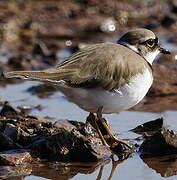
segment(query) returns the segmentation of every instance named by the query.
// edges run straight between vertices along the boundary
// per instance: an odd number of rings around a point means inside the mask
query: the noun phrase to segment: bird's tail
[[[16,78],[32,80],[36,81],[51,82],[56,82],[56,83],[61,81],[60,73],[55,70],[51,69],[51,70],[35,71],[19,71],[5,72],[4,74],[6,78]]]

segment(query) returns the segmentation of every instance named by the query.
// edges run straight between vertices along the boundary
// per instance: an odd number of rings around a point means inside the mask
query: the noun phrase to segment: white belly
[[[148,91],[151,85],[153,80],[152,75],[147,68],[142,74],[139,74],[130,79],[129,83],[118,89],[113,92],[106,91],[101,88],[92,88],[88,89],[76,88],[67,88],[65,89],[59,88],[69,99],[83,109],[89,112],[97,112],[97,111],[99,107],[103,107],[103,114],[116,113],[121,111],[126,110],[132,107],[141,101]]]

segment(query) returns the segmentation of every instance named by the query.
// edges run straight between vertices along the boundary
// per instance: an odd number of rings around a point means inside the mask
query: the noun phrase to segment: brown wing
[[[101,86],[105,89],[110,91],[118,88],[122,85],[126,83],[131,76],[136,75],[137,72],[141,73],[143,71],[142,66],[150,68],[146,62],[144,66],[144,59],[137,54],[131,50],[121,45],[110,43],[104,43],[92,45],[82,49],[71,56],[64,62],[58,65],[57,69],[60,71],[60,75],[61,79],[65,80],[70,86],[81,87],[96,87]],[[133,69],[132,67],[137,63],[137,64]],[[127,51],[127,54],[124,52]]]
[[[144,63],[144,59],[137,54],[123,46],[117,44],[109,43],[102,43],[88,46],[78,51],[72,55],[65,61],[61,63],[55,68],[47,70],[41,71],[22,71],[18,72],[18,71],[7,73],[7,77],[17,77],[36,80],[47,81],[57,81],[64,80],[69,86],[80,87],[96,87],[101,86],[107,90],[112,90],[119,87],[127,82],[130,77],[134,75],[138,72],[142,72],[142,66],[137,65]],[[137,60],[136,56],[138,56],[140,60],[135,68],[130,68]],[[131,60],[131,55],[135,56],[135,60]],[[128,52],[125,55],[125,49]]]
[[[101,86],[105,89],[110,90],[114,89],[115,87],[119,87],[123,82],[124,84],[125,79],[123,76],[123,74],[125,63],[121,62],[123,61],[119,59],[118,58],[115,51],[119,49],[118,48],[117,45],[109,43],[104,43],[100,44],[92,45],[82,49],[71,56],[64,62],[58,65],[57,69],[60,71],[60,75],[61,79],[66,81],[70,86],[79,87],[96,87]]]

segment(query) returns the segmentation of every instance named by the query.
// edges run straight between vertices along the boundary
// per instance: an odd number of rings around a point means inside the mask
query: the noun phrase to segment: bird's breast
[[[89,112],[97,112],[97,111],[99,107],[103,107],[103,112],[104,114],[115,113],[123,111],[128,109],[132,107],[141,101],[148,91],[152,84],[153,80],[152,76],[152,72],[147,68],[141,73],[137,73],[135,76],[131,77],[129,81],[121,87],[112,91],[108,91],[103,89],[104,88],[72,88],[66,89],[66,90],[62,92],[73,102],[83,109]]]
[[[103,106],[103,113],[107,114],[108,113],[115,113],[123,111],[128,109],[134,106],[140,102],[144,97],[147,93],[152,84],[153,80],[152,73],[148,68],[141,73],[139,73],[134,76],[124,85],[118,89],[115,89],[115,90],[111,92],[109,91],[105,91],[101,90],[97,92],[93,93],[95,94],[95,97],[93,97],[95,100],[96,107],[101,106]]]
[[[130,79],[125,85],[114,91],[121,97],[122,96],[125,100],[129,101],[130,106],[134,106],[136,104],[143,99],[143,98],[147,93],[152,84],[153,80],[152,73],[148,68],[141,73],[139,73],[132,77]],[[128,105],[128,102],[127,103]],[[131,104],[132,102],[132,105]]]

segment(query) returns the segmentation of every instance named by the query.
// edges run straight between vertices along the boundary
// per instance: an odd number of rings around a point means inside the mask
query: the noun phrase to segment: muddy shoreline
[[[161,157],[167,156],[166,159],[174,157],[177,151],[177,137],[176,135],[177,131],[164,127],[163,118],[156,119],[140,125],[129,131],[133,132],[140,135],[136,138],[130,139],[125,139],[131,142],[132,146],[132,149],[127,149],[127,147],[121,144],[115,144],[110,148],[103,146],[101,141],[96,131],[89,118],[83,123],[83,122],[69,120],[59,120],[55,122],[51,122],[50,119],[33,116],[23,110],[23,107],[16,107],[12,106],[7,102],[5,102],[2,107],[0,113],[0,178],[5,179],[16,176],[16,177],[25,176],[32,174],[36,174],[45,177],[53,177],[51,172],[55,172],[55,168],[59,167],[60,174],[67,166],[69,174],[64,172],[63,178],[69,177],[73,177],[79,173],[92,173],[99,167],[103,167],[112,160],[112,167],[110,177],[112,177],[117,166],[137,153],[139,153],[144,162],[151,166],[150,158],[158,157],[152,161],[157,160]],[[100,128],[105,137],[106,141],[109,142],[109,137],[105,134],[104,129]],[[51,168],[51,171],[44,173],[46,168]],[[163,169],[157,169],[163,174]],[[169,172],[169,176],[175,172]],[[117,161],[112,157],[116,157]]]

